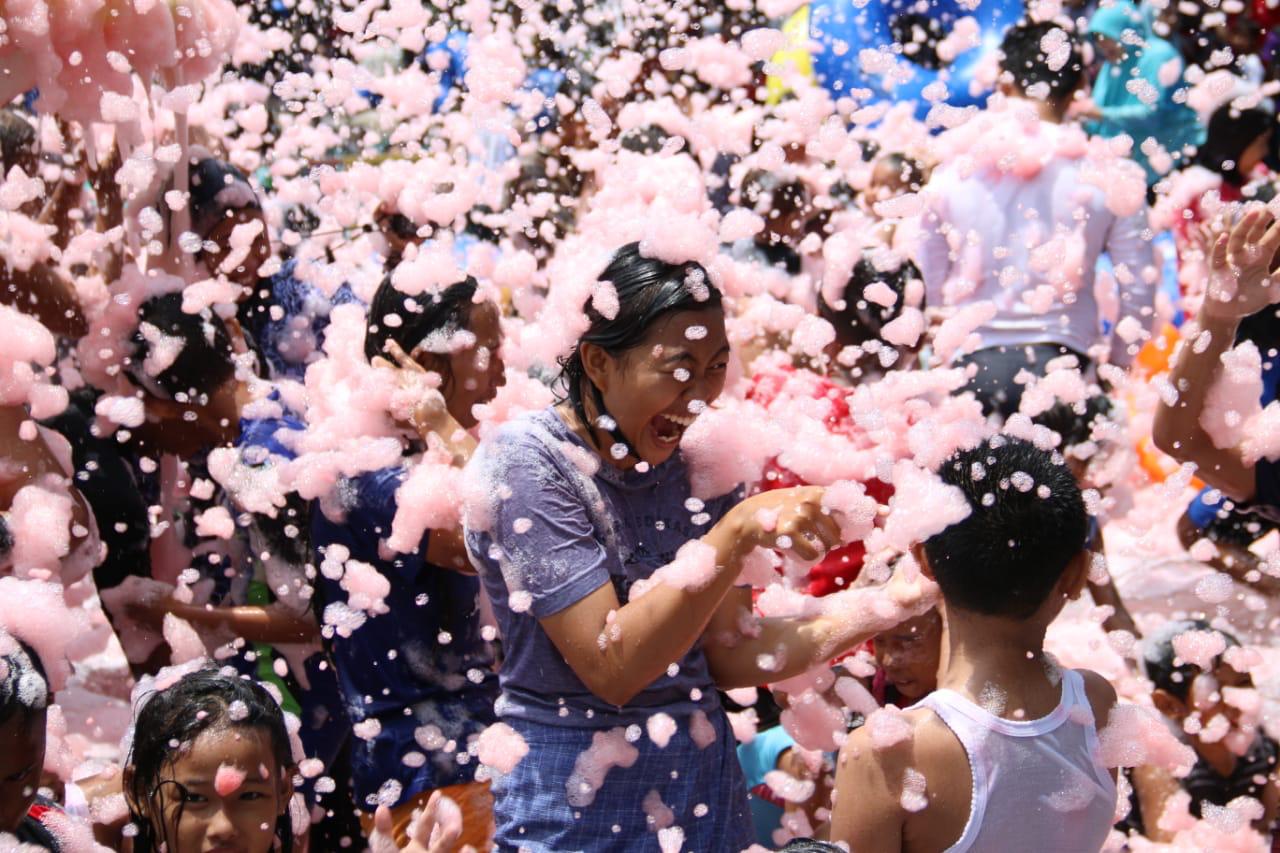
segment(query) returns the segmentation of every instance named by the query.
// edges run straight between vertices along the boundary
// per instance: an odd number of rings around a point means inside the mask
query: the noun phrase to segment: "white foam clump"
[[[523,737],[506,723],[499,722],[491,725],[484,730],[479,737],[477,756],[481,763],[504,773],[510,773],[529,752],[529,746]]]
[[[811,799],[816,789],[816,783],[810,779],[799,779],[781,770],[773,770],[766,773],[764,777],[764,782],[774,794],[790,803],[804,803]]]
[[[614,767],[631,767],[639,757],[639,751],[626,740],[624,728],[616,728],[606,731],[596,731],[593,735],[591,746],[577,757],[573,771],[566,783],[566,791],[569,804],[575,808],[584,808],[592,804],[608,773]]]

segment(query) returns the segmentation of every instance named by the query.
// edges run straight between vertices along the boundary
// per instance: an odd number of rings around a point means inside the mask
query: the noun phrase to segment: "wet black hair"
[[[0,157],[6,172],[25,158],[35,158],[37,135],[32,123],[15,110],[6,108],[0,110]]]
[[[912,191],[916,191],[924,184],[925,174],[923,167],[918,161],[901,152],[888,152],[876,161],[888,163],[899,176],[903,176],[908,187]]]
[[[1229,633],[1215,628],[1204,619],[1187,619],[1167,622],[1155,633],[1147,638],[1143,647],[1143,662],[1146,675],[1156,689],[1163,690],[1181,701],[1185,701],[1189,695],[1191,683],[1202,670],[1196,665],[1184,662],[1174,665],[1178,659],[1173,644],[1174,638],[1185,633],[1195,631],[1214,631],[1222,635],[1228,648],[1241,646],[1238,639]],[[1220,656],[1214,659],[1211,668],[1216,668],[1222,660]]]
[[[1276,119],[1271,113],[1259,108],[1237,110],[1228,104],[1217,109],[1211,116],[1207,124],[1205,142],[1198,148],[1194,157],[1195,163],[1222,176],[1227,183],[1237,187],[1242,186],[1247,177],[1239,172],[1238,163],[1245,150],[1258,138],[1276,126]]]
[[[599,389],[587,377],[581,355],[581,344],[591,342],[616,357],[642,344],[656,322],[677,312],[717,308],[722,305],[722,296],[700,264],[693,262],[674,264],[642,255],[638,241],[619,248],[597,280],[612,283],[617,296],[618,310],[612,318],[602,316],[590,299],[584,309],[590,326],[581,336],[570,354],[559,361],[561,371],[554,386],[561,392],[557,402],[570,402],[583,424],[591,424],[586,412],[584,393],[590,396],[599,416],[607,415]],[[623,442],[620,431],[609,428],[616,442]]]
[[[368,310],[368,324],[364,341],[364,354],[369,361],[379,356],[390,359],[386,354],[387,343],[394,341],[408,355],[430,336],[439,334],[448,335],[465,328],[469,321],[478,287],[477,281],[471,275],[435,294],[425,293],[415,296],[409,296],[396,288],[389,273],[375,293]],[[390,316],[398,317],[399,325],[393,325],[385,321]]]
[[[996,435],[970,450],[962,450],[945,461],[937,473],[944,483],[961,489],[971,510],[969,516],[926,540],[924,550],[947,605],[987,616],[1027,619],[1041,607],[1068,566],[1085,548],[1088,520],[1080,488],[1065,463],[1025,441]],[[1042,498],[1041,487],[1049,490]]]
[[[1084,400],[1083,413],[1078,411],[1074,405],[1058,402],[1048,409],[1031,419],[1034,423],[1044,426],[1059,434],[1061,438],[1060,451],[1091,441],[1095,424],[1101,419],[1105,419],[1113,411],[1113,406],[1109,398],[1103,394],[1096,394]]]
[[[632,128],[621,135],[619,141],[621,149],[644,154],[655,154],[661,151],[672,137],[665,129],[656,125],[646,125],[640,127]]]
[[[1023,93],[1036,84],[1048,84],[1050,101],[1058,103],[1072,96],[1084,80],[1084,65],[1078,38],[1069,30],[1053,22],[1030,22],[1022,19],[1005,33],[1000,49],[1002,55],[1001,68],[1012,75],[1014,86]],[[1064,64],[1057,70],[1053,70],[1041,45],[1044,38],[1055,29],[1064,33],[1070,52]]]
[[[156,826],[151,816],[163,814],[169,788],[178,795],[175,822],[181,819],[183,796],[178,782],[162,779],[163,772],[172,766],[202,733],[222,728],[259,729],[267,733],[278,771],[283,772],[292,765],[292,751],[283,711],[274,697],[261,684],[210,667],[184,676],[175,684],[146,696],[136,713],[127,763],[134,773],[124,792],[131,818],[139,832],[134,840],[135,853],[157,853],[160,849],[176,850],[167,836],[167,825]],[[292,830],[287,811],[277,820],[276,831],[282,852],[290,853],[293,843]]]
[[[181,293],[170,293],[147,300],[139,309],[139,327],[132,339],[134,347],[129,372],[146,390],[154,392],[156,386],[174,400],[179,393],[195,396],[213,391],[227,382],[235,373],[230,337],[221,318],[207,310],[194,314],[185,312],[182,307],[183,297]],[[170,365],[154,377],[144,376],[144,362],[152,346],[142,334],[141,323],[150,324],[166,336],[180,339],[183,343],[180,352]]]
[[[227,212],[227,208],[217,200],[217,195],[229,186],[241,184],[253,191],[252,187],[244,173],[228,162],[212,157],[206,157],[195,163],[191,168],[189,176],[189,206],[193,231],[203,237],[207,236]],[[262,209],[255,192],[254,201],[243,209]]]
[[[48,677],[39,656],[28,644],[0,629],[0,647],[11,647],[10,651],[0,655],[0,726],[19,715],[25,718],[44,711],[47,707],[51,698]]]
[[[841,853],[842,849],[830,843],[810,838],[795,838],[786,844],[780,853]]]
[[[819,291],[818,298],[818,314],[835,328],[838,342],[846,346],[859,345],[879,337],[884,326],[902,313],[907,282],[921,277],[920,270],[910,261],[905,261],[895,269],[884,271],[877,269],[871,254],[864,253],[856,263],[840,299],[836,305],[830,305]],[[898,297],[894,305],[887,307],[867,301],[864,295],[867,288],[876,281],[884,283],[896,293]]]
[[[807,185],[799,178],[783,176],[773,172],[759,169],[750,172],[743,178],[741,189],[742,206],[753,208],[762,197],[769,196],[769,211],[784,215],[802,212],[809,202],[810,194]]]

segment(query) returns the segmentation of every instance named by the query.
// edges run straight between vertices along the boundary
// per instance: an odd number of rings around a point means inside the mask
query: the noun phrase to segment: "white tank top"
[[[1095,758],[1098,749],[1096,725],[1080,673],[1064,669],[1060,704],[1048,715],[1035,721],[1014,721],[997,717],[951,690],[936,690],[913,707],[930,709],[953,731],[967,752],[972,775],[971,811],[962,835],[947,852],[1033,850],[1039,853],[1084,853],[1101,849],[1114,821],[1117,791],[1110,773]]]

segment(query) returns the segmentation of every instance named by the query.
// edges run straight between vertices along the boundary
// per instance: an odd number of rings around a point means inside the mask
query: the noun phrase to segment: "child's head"
[[[936,689],[941,655],[942,619],[938,609],[931,609],[925,613],[908,620],[877,636],[874,641],[874,655],[877,665],[885,674],[886,679],[906,700],[919,700]]]
[[[1084,400],[1082,413],[1074,405],[1058,402],[1031,420],[1036,424],[1044,426],[1058,434],[1061,440],[1057,450],[1066,458],[1068,466],[1079,482],[1083,480],[1092,446],[1095,428],[1106,420],[1113,407],[1109,398],[1102,394],[1096,394]]]
[[[750,208],[764,219],[765,227],[757,236],[757,241],[770,245],[784,244],[791,245],[798,243],[804,232],[805,223],[812,210],[812,199],[808,186],[800,179],[762,170],[756,170],[744,176],[740,194],[742,206]]]
[[[1068,30],[1052,22],[1035,22],[1021,21],[1006,32],[1001,47],[1001,69],[1006,75],[1004,85],[1006,93],[1045,101],[1064,112],[1084,79],[1084,63],[1077,38]]]
[[[947,610],[1017,621],[1051,621],[1067,597],[1079,594],[1085,579],[1084,551],[1088,520],[1080,488],[1066,464],[1028,442],[997,435],[971,450],[960,451],[944,462],[938,473],[943,482],[959,489],[966,498],[971,514],[925,541],[923,551],[929,569],[939,585]]]
[[[173,422],[157,432],[169,452],[188,454],[208,445],[221,443],[233,439],[239,418],[236,403],[235,367],[229,333],[223,321],[212,312],[190,313],[183,310],[182,293],[171,293],[149,299],[139,310],[139,327],[133,337],[133,351],[128,368],[130,379],[161,405],[148,406],[154,412],[169,412]]]
[[[920,270],[910,261],[895,260],[891,263],[879,262],[879,253],[869,252],[863,254],[855,265],[844,290],[837,299],[830,303],[820,291],[818,299],[818,314],[835,328],[837,350],[850,346],[858,346],[879,338],[883,327],[902,313],[908,284],[911,280],[920,278]],[[887,299],[874,302],[867,299],[867,289],[878,283],[888,288],[894,296],[892,304],[887,306],[883,304]]]
[[[1251,676],[1234,668],[1227,660],[1226,650],[1239,647],[1239,641],[1228,632],[1217,630],[1203,619],[1171,620],[1149,636],[1144,646],[1143,661],[1146,673],[1153,685],[1152,702],[1162,714],[1183,726],[1194,716],[1199,725],[1188,729],[1196,734],[1193,744],[1222,740],[1235,751],[1242,752],[1252,745],[1259,721],[1256,716],[1260,703]],[[1223,653],[1214,656],[1206,669],[1180,658],[1179,645],[1194,646],[1203,643],[1222,643]]]
[[[41,661],[30,647],[0,629],[0,832],[15,832],[35,798],[44,762],[46,739],[46,710],[49,699],[48,683]]]
[[[137,714],[124,779],[125,796],[138,831],[135,848],[140,853],[160,850],[162,843],[170,853],[190,853],[223,847],[250,853],[266,853],[278,843],[285,852],[293,847],[287,809],[292,790],[291,746],[282,709],[272,695],[258,683],[208,668],[187,675],[178,682],[149,696]]]
[[[478,283],[469,276],[435,294],[408,295],[397,289],[388,275],[375,293],[369,309],[364,351],[368,359],[382,358],[394,363],[387,347],[392,341],[408,356],[425,369],[439,374],[449,414],[465,429],[477,424],[473,406],[490,401],[504,381],[504,365],[499,353],[502,337],[499,308],[491,301],[476,302]]]
[[[874,164],[866,192],[863,197],[868,205],[873,205],[878,202],[887,201],[912,192],[918,192],[925,183],[925,172],[920,163],[904,154],[896,152],[892,152],[879,157]]]
[[[206,155],[191,163],[189,176],[191,225],[193,232],[201,237],[205,245],[200,251],[200,257],[210,275],[224,274],[228,280],[251,288],[256,283],[259,270],[270,254],[270,244],[262,205],[244,173],[226,161]],[[249,226],[258,228],[247,253],[233,265],[226,263],[236,250],[231,237],[237,226]]]

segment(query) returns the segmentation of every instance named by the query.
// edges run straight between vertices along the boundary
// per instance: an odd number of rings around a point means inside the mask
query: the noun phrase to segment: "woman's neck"
[[[584,423],[575,406],[568,401],[557,404],[556,411],[572,432],[581,438],[588,447],[608,463],[621,470],[632,470],[639,461],[629,447],[627,455],[621,459],[616,459],[608,450],[614,440],[610,433]],[[590,400],[584,398],[583,405],[588,417],[594,422],[598,417]]]

